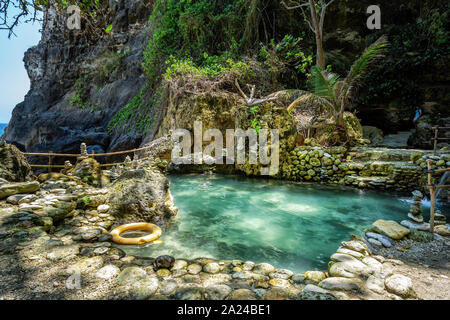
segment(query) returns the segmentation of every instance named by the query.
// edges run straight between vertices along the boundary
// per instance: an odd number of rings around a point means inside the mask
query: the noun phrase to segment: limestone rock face
[[[109,213],[124,222],[151,222],[159,225],[164,226],[169,222],[170,218],[176,215],[177,210],[173,203],[169,188],[169,180],[161,173],[144,169],[139,169],[135,170],[129,170],[125,172],[111,185],[110,190],[107,196],[107,203],[110,207]]]
[[[401,239],[410,233],[409,229],[402,226],[396,222],[394,221],[388,221],[380,219],[374,222],[371,229],[375,232],[389,237],[396,240],[400,240]]]
[[[27,161],[18,148],[13,145],[0,143],[0,178],[12,182],[19,182],[30,181],[33,176],[31,168]]]

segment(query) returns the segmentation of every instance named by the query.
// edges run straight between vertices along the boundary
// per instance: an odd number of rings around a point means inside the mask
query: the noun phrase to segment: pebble
[[[292,276],[291,279],[294,283],[299,284],[305,283],[304,282],[306,278],[304,275],[305,274],[296,274]]]
[[[111,265],[107,265],[101,268],[96,272],[96,276],[99,278],[104,279],[110,279],[120,274],[120,270],[117,266]]]
[[[109,211],[110,210],[110,206],[105,204],[101,205],[100,204],[97,208],[97,212],[101,214],[103,214]]]
[[[251,261],[247,261],[243,264],[242,269],[244,271],[250,271],[254,268],[255,264],[255,263]]]
[[[331,276],[353,278],[360,274],[363,275],[368,274],[368,266],[367,266],[363,263],[357,260],[352,261],[340,262],[339,262],[332,264],[330,268],[329,269],[329,273]]]
[[[386,288],[389,292],[402,297],[407,297],[414,296],[415,294],[413,288],[412,282],[410,278],[400,274],[394,274],[387,278],[386,277],[385,284]]]
[[[266,275],[274,271],[275,269],[275,267],[270,264],[266,263],[262,263],[254,266],[253,271],[253,272]]]
[[[62,194],[66,193],[66,189],[62,189],[60,188],[58,189],[52,189],[51,188],[50,193],[55,194]]]
[[[230,294],[232,290],[228,285],[223,284],[219,284],[217,285],[207,286],[205,290],[205,295],[208,300],[223,300]]]
[[[228,298],[228,300],[257,300],[256,294],[252,291],[248,289],[237,289],[232,292]]]
[[[188,274],[189,273],[193,275],[196,275],[202,271],[202,267],[198,264],[192,264],[187,267]]]
[[[273,278],[269,280],[269,283],[271,286],[278,287],[286,288],[290,286],[290,282],[288,280],[277,278]]]
[[[342,290],[346,291],[355,290],[360,290],[362,282],[358,279],[354,278],[332,277],[330,277],[323,280],[319,283],[319,287],[320,287],[327,290]]]
[[[185,260],[181,260],[177,259],[177,261],[176,259],[172,268],[172,271],[180,270],[185,268],[189,265],[188,264]]]
[[[313,281],[317,283],[321,281],[327,277],[326,273],[321,271],[308,271],[304,274],[306,278]]]
[[[175,292],[178,286],[176,281],[174,280],[165,280],[161,282],[159,287],[160,289],[160,293],[163,295],[169,295]]]
[[[288,279],[292,277],[293,273],[292,271],[285,269],[277,269],[269,274],[269,277],[272,278]]]
[[[214,274],[219,272],[220,271],[220,267],[218,263],[212,262],[211,263],[207,263],[203,268],[203,271]]]
[[[382,243],[383,246],[388,248],[392,246],[391,240],[386,236],[376,233],[371,232],[367,232],[366,235],[366,237],[375,239]]]
[[[382,247],[384,245],[381,242],[373,238],[368,238],[367,240],[369,243],[378,247]]]
[[[171,273],[168,269],[162,268],[163,269],[158,269],[156,273],[157,273],[158,276],[163,277],[167,277],[171,275]]]

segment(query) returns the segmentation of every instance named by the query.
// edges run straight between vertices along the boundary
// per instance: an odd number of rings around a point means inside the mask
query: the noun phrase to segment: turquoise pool
[[[297,272],[316,269],[326,269],[330,255],[335,252],[341,241],[348,240],[351,234],[360,234],[377,219],[390,219],[398,221],[405,219],[409,209],[409,199],[396,197],[391,194],[350,188],[299,184],[283,181],[249,178],[237,176],[207,175],[182,175],[170,177],[172,193],[179,212],[174,225],[162,235],[163,244],[159,245],[131,246],[121,246],[128,254],[153,257],[164,254],[169,254],[179,258],[187,258],[208,257],[218,259],[239,259],[270,263],[280,268],[287,268]],[[428,220],[425,207],[424,217]]]

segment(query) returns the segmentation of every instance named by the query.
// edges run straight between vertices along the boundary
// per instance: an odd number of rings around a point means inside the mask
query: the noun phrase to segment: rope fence
[[[51,174],[53,168],[59,168],[64,169],[66,165],[57,165],[53,164],[53,160],[57,157],[72,158],[77,158],[82,156],[82,154],[72,154],[58,153],[54,153],[51,151],[47,153],[28,153],[30,152],[21,153],[25,156],[36,157],[48,157],[48,165],[36,164],[30,164],[30,167],[35,168],[47,168]],[[153,146],[146,146],[148,147],[137,148],[129,150],[121,151],[106,153],[97,153],[93,150],[91,154],[87,154],[87,156],[95,159],[97,157],[104,157],[121,155],[128,154],[134,154],[134,157],[136,157],[137,152],[144,151],[149,149]],[[110,163],[100,164],[100,167],[111,167],[119,165],[124,165],[126,162],[120,162],[116,163]],[[147,160],[150,158],[144,158],[140,160]]]

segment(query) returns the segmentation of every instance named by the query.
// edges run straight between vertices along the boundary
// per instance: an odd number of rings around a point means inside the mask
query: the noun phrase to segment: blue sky
[[[39,22],[29,23],[19,25],[15,31],[17,36],[12,35],[8,40],[8,32],[4,30],[0,30],[0,123],[8,123],[11,117],[11,113],[15,105],[23,101],[25,95],[28,91],[30,85],[27,73],[24,66],[23,60],[24,52],[30,47],[37,44],[41,37],[39,30],[41,26]]]

